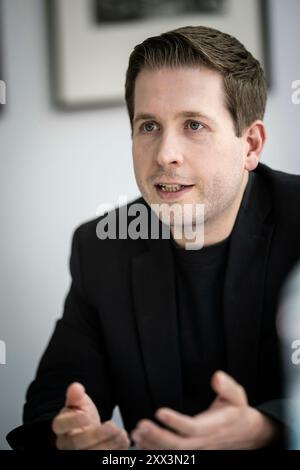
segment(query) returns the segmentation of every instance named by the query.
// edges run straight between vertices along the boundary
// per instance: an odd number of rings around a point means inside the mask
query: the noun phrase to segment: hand
[[[52,428],[57,437],[56,444],[57,448],[61,450],[104,450],[117,449],[121,450],[128,449],[130,443],[126,431],[120,428],[111,421],[107,421],[102,424],[97,408],[91,399],[85,392],[84,387],[78,383],[73,383],[67,389],[65,406],[55,418],[52,423]]]
[[[218,396],[206,411],[194,416],[188,416],[167,408],[159,408],[155,414],[156,418],[174,431],[166,430],[149,420],[142,420],[134,430],[131,436],[139,449],[175,449],[179,450],[214,449],[253,449],[263,447],[270,443],[280,433],[280,425],[248,405],[247,397],[244,388],[237,383],[233,378],[224,372],[218,371],[213,376],[211,384]]]

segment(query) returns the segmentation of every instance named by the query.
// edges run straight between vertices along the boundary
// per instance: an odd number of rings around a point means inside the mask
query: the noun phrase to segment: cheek
[[[224,138],[217,141],[213,147],[213,151],[211,155],[209,160],[216,171],[222,176],[225,181],[232,176],[240,174],[243,169],[244,162],[243,155],[244,150],[242,145],[239,140],[234,138],[230,139],[224,137]]]
[[[222,161],[224,161],[224,154],[228,153],[226,145],[222,140],[210,134],[206,134],[191,142],[187,142],[185,147],[189,162],[194,168],[198,168],[200,171],[200,173],[206,169],[209,171],[209,169],[217,168],[222,165]]]
[[[132,150],[133,160],[136,165],[141,165],[141,163],[144,159],[145,161],[145,148],[137,141],[138,142],[134,142],[132,146]]]
[[[153,161],[151,149],[149,149],[149,146],[142,145],[139,143],[133,143],[132,147],[132,151],[133,163],[135,171],[140,177],[145,176],[151,171],[151,167],[153,166]]]
[[[139,154],[134,154],[133,157],[133,164],[135,177],[136,181],[139,186],[143,185],[144,186],[148,177],[150,173],[150,171],[147,164],[146,165],[146,160],[142,158]]]
[[[141,166],[142,158],[142,153],[139,149],[138,145],[137,144],[133,144],[132,146],[132,150],[133,162],[135,168],[139,168]]]

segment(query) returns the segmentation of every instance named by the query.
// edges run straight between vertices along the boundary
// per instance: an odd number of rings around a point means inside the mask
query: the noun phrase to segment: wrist
[[[273,443],[279,439],[282,434],[283,430],[283,426],[282,424],[259,411],[252,407],[255,416],[254,425],[254,448],[261,448],[269,446]]]

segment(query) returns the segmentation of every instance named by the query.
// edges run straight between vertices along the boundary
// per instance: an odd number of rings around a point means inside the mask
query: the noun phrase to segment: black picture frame
[[[124,82],[127,63],[129,55],[134,45],[152,34],[154,22],[148,21],[133,24],[129,22],[119,26],[103,26],[103,36],[99,33],[95,19],[95,9],[94,0],[45,0],[47,7],[48,33],[50,49],[51,91],[52,100],[56,106],[66,110],[98,108],[124,104]],[[269,23],[269,0],[228,0],[230,8],[242,11],[244,16],[238,16],[237,11],[233,11],[232,16],[233,31],[227,31],[236,36],[251,50],[243,39],[238,34],[234,34],[234,27],[241,32],[248,31],[248,41],[255,43],[260,54],[254,54],[262,63],[266,74],[269,88],[272,82],[271,69]],[[159,35],[163,31],[191,23],[185,17],[166,22],[160,21],[161,29],[153,33]],[[129,34],[134,28],[137,36],[126,52],[124,44],[129,45]],[[241,20],[246,16],[240,4],[245,4],[250,12],[245,23]],[[201,24],[200,20],[195,19],[194,24]],[[212,21],[217,23],[215,14]],[[227,20],[230,25],[230,12]],[[113,63],[113,58],[118,54]],[[95,77],[94,82],[90,77]],[[85,42],[86,46],[81,47]]]

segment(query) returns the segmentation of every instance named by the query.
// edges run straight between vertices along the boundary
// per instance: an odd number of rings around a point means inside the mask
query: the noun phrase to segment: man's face
[[[245,139],[236,137],[233,120],[225,105],[222,76],[218,72],[205,68],[192,68],[164,68],[155,71],[147,70],[141,71],[136,80],[134,101],[135,105],[133,132],[133,156],[135,176],[142,195],[148,204],[200,203],[204,205],[204,223],[215,223],[227,213],[240,197],[246,172],[244,168],[247,150]],[[177,183],[187,186],[180,190],[171,192],[170,187],[161,188],[157,183]]]

